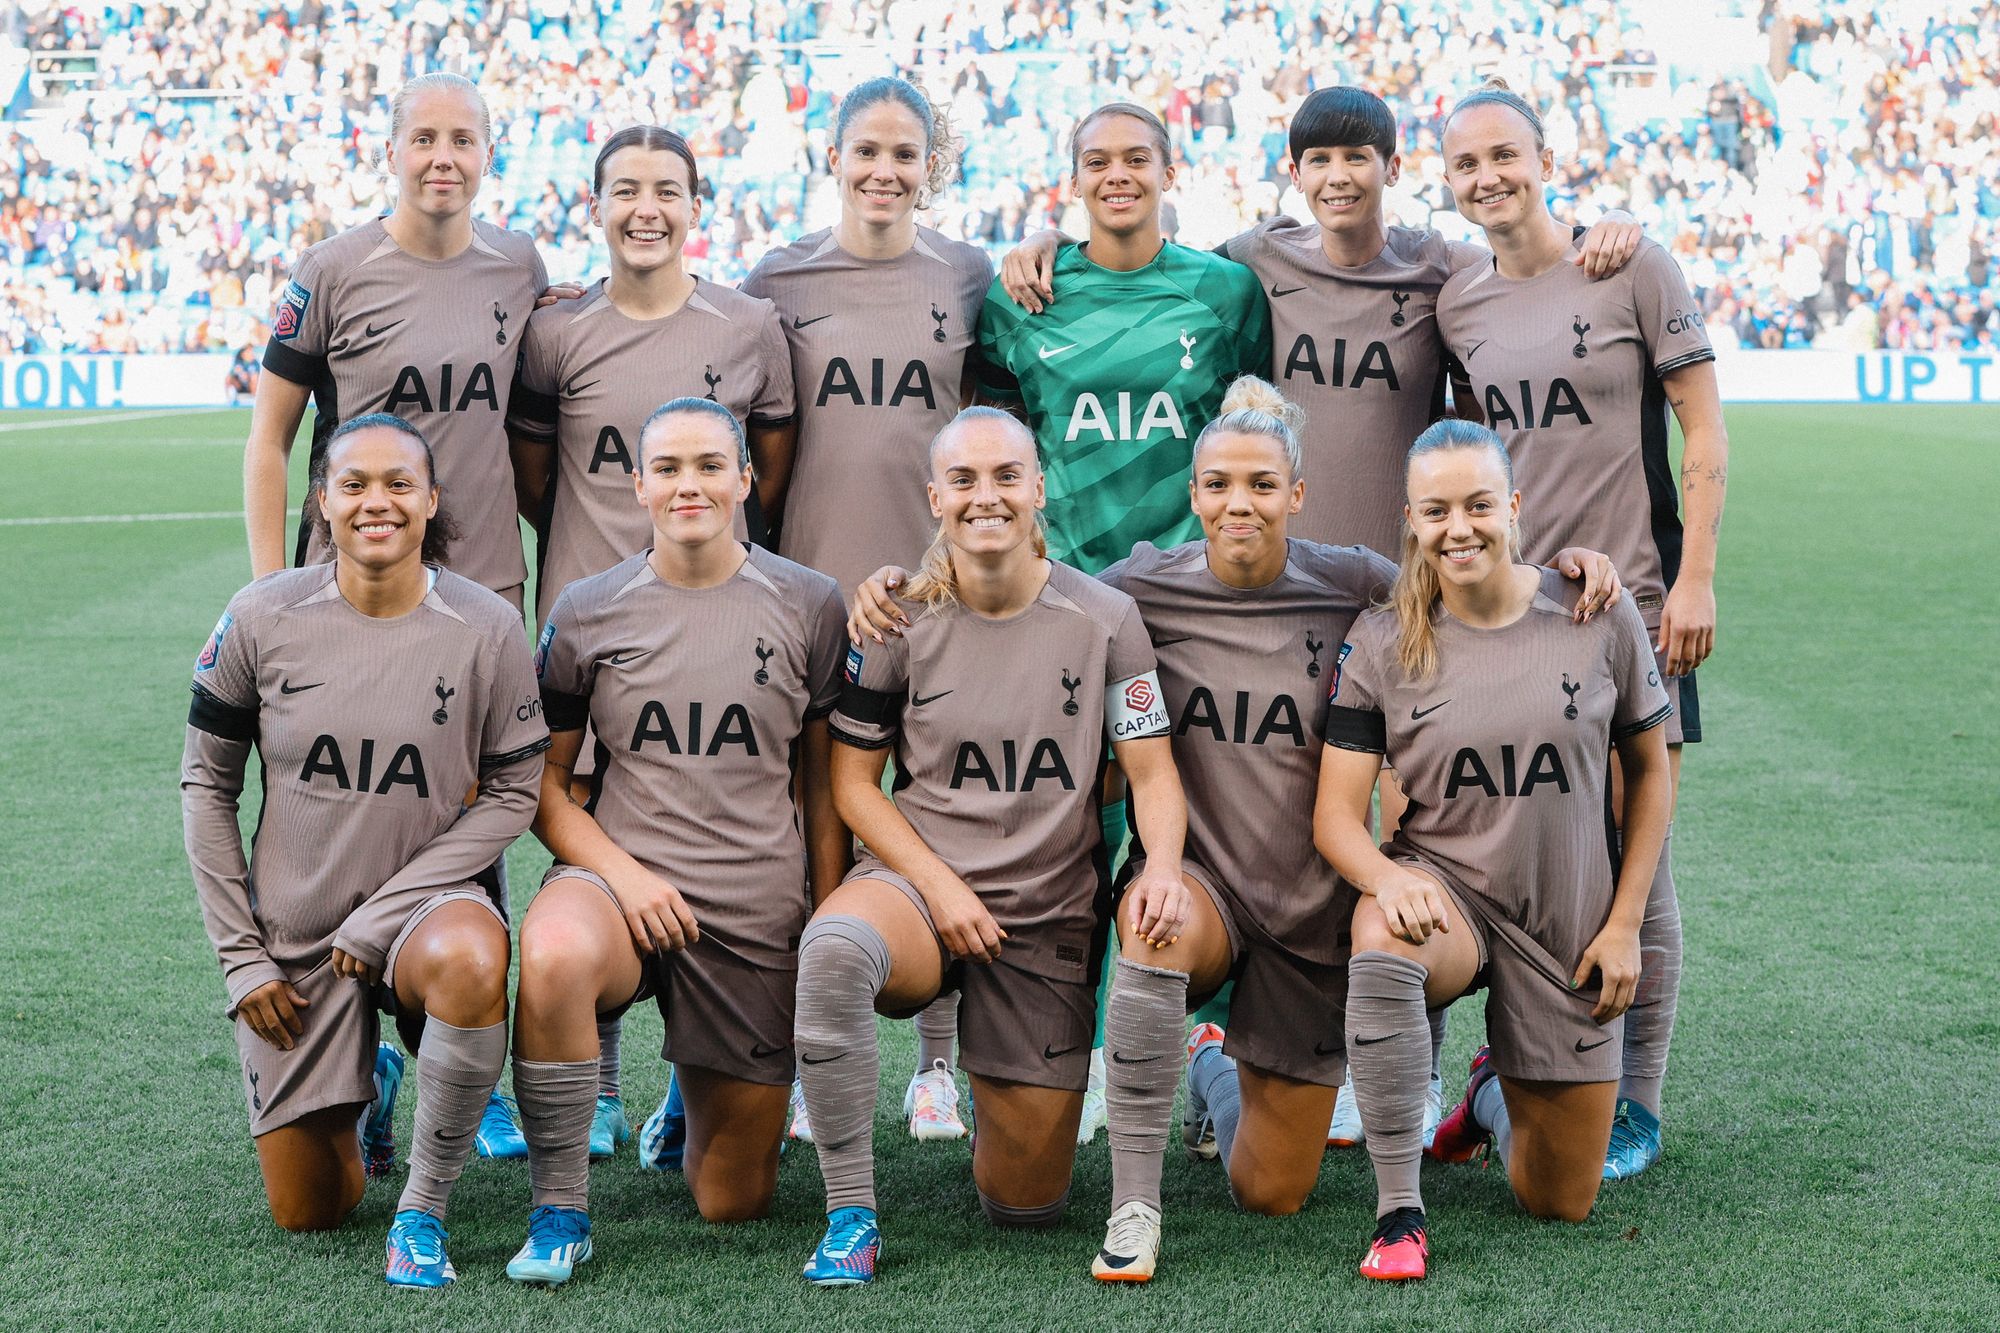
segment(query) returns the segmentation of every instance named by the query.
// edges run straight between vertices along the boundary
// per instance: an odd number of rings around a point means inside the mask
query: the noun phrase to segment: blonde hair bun
[[[1228,388],[1218,410],[1218,415],[1222,417],[1241,410],[1257,411],[1276,418],[1295,432],[1303,431],[1306,416],[1302,407],[1288,399],[1271,383],[1261,378],[1247,374],[1238,377]]]

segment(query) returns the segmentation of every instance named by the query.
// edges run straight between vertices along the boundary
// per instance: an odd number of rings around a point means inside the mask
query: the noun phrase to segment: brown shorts
[[[284,1127],[315,1111],[334,1106],[366,1104],[374,1099],[373,1072],[379,1036],[379,1012],[393,1014],[405,1045],[414,1053],[420,1045],[424,1016],[399,1014],[394,1003],[394,969],[404,943],[430,913],[451,900],[479,902],[505,925],[487,891],[470,883],[442,891],[420,903],[410,914],[389,949],[382,981],[372,988],[334,974],[330,955],[288,980],[309,1003],[302,1015],[303,1032],[290,1051],[280,1051],[256,1035],[239,1015],[234,1027],[253,1137]]]
[[[787,1085],[794,1079],[793,1040],[797,967],[777,968],[745,958],[706,932],[685,949],[641,955],[641,978],[638,990],[606,1018],[620,1015],[635,1002],[654,999],[666,1023],[662,1058],[754,1084]],[[593,884],[616,904],[616,896],[598,874],[583,868],[557,862],[544,874],[543,886],[558,878],[573,878]]]
[[[1468,924],[1480,954],[1479,972],[1468,992],[1484,987],[1489,990],[1485,1019],[1495,1070],[1508,1078],[1565,1083],[1593,1083],[1619,1080],[1623,1063],[1623,1016],[1601,1026],[1590,1015],[1600,996],[1596,978],[1574,991],[1569,985],[1577,959],[1565,963],[1510,920],[1499,908],[1428,861],[1400,853],[1392,858],[1439,881],[1457,909],[1456,921]]]
[[[1665,654],[1656,652],[1656,668],[1673,710],[1664,724],[1667,744],[1700,743],[1702,737],[1700,714],[1695,672],[1691,671],[1683,676],[1666,675]]]
[[[1084,982],[1048,977],[1009,962],[1009,954],[1033,953],[1033,941],[1011,936],[998,960],[991,963],[966,962],[953,958],[938,937],[943,974],[940,992],[959,992],[959,1064],[970,1073],[1008,1082],[1080,1092],[1087,1087],[1095,1014],[1095,981],[1102,969],[1103,933],[1100,929]],[[929,909],[915,886],[878,860],[864,856],[843,882],[861,878],[877,879],[900,890],[917,908],[937,939]]]
[[[1347,980],[1346,966],[1314,962],[1289,951],[1247,921],[1218,888],[1213,874],[1192,861],[1183,861],[1183,871],[1203,888],[1225,927],[1232,959],[1227,980],[1235,982],[1223,1048],[1230,1057],[1260,1070],[1303,1082],[1338,1087],[1345,1077],[1344,1021]],[[1214,993],[1189,992],[1190,1013],[1210,1000]],[[1128,864],[1121,877],[1121,887],[1143,867],[1143,861]]]

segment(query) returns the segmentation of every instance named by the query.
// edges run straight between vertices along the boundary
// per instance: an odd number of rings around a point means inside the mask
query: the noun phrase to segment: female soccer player
[[[1131,103],[1109,103],[1089,113],[1071,134],[1072,187],[1092,221],[1088,240],[1059,253],[1051,283],[1062,302],[1033,318],[1013,303],[997,280],[983,305],[978,334],[981,394],[1024,410],[1047,467],[1051,549],[1057,557],[1091,573],[1127,556],[1139,540],[1168,546],[1197,538],[1201,529],[1184,501],[1184,475],[1195,429],[1215,416],[1226,387],[1239,373],[1260,373],[1270,358],[1270,316],[1254,272],[1225,258],[1165,241],[1160,206],[1175,177],[1167,131],[1155,115]],[[1102,1032],[1100,1022],[1080,1140],[1087,1142],[1104,1122]],[[1104,793],[1103,835],[1114,854],[1126,835],[1125,813],[1115,774]]]
[[[931,440],[973,396],[967,367],[979,307],[992,280],[992,265],[983,251],[919,224],[918,215],[956,177],[959,147],[944,110],[903,79],[886,77],[865,81],[841,98],[828,159],[838,188],[839,221],[765,257],[743,283],[742,291],[775,302],[790,344],[799,415],[794,479],[788,490],[779,549],[789,558],[835,577],[845,595],[879,565],[913,563],[932,538],[932,518],[923,498]],[[915,1138],[955,1140],[965,1135],[952,1072],[957,1000],[953,993],[917,1017],[918,1059],[903,1109]],[[809,1119],[798,1102],[792,1132],[810,1139]]]
[[[1387,598],[1396,566],[1371,551],[1287,539],[1288,524],[1305,502],[1299,410],[1256,376],[1238,378],[1195,445],[1189,492],[1206,538],[1164,551],[1144,543],[1098,578],[1134,598],[1157,647],[1177,769],[1186,785],[1189,824],[1184,871],[1201,889],[1179,941],[1157,951],[1137,942],[1125,945],[1110,1004],[1113,1215],[1093,1273],[1104,1281],[1145,1281],[1155,1272],[1161,1224],[1160,1160],[1178,1069],[1151,1057],[1176,1051],[1186,1003],[1201,1000],[1228,976],[1237,978],[1235,1018],[1228,1035],[1208,1024],[1194,1034],[1189,1082],[1198,1117],[1212,1116],[1235,1198],[1249,1211],[1296,1212],[1317,1179],[1324,1127],[1342,1071],[1346,941],[1326,921],[1351,916],[1352,900],[1312,845],[1310,830],[1332,652],[1362,609]],[[1564,551],[1558,567],[1586,576],[1579,616],[1616,600],[1617,579],[1602,555]],[[871,579],[856,602],[858,632],[899,632],[881,585]],[[1126,871],[1134,875],[1146,856],[1140,845]]]
[[[529,318],[508,424],[523,514],[545,531],[538,573],[538,621],[545,622],[558,594],[574,580],[599,573],[642,550],[652,540],[644,509],[631,502],[639,426],[660,403],[686,394],[722,404],[746,431],[754,470],[753,506],[773,513],[791,466],[794,397],[791,365],[779,314],[771,303],[693,276],[683,269],[682,248],[701,217],[700,176],[692,151],[681,136],[660,126],[634,125],[617,131],[601,146],[593,170],[591,220],[602,230],[611,273],[585,289],[582,299],[549,305]],[[760,521],[737,535],[765,536]]]
[[[314,456],[342,421],[378,411],[411,420],[433,445],[461,534],[452,549],[453,570],[521,604],[526,571],[506,458],[505,421],[522,330],[548,278],[530,237],[474,220],[471,208],[493,155],[489,113],[475,86],[459,75],[436,73],[412,79],[392,102],[386,165],[398,188],[391,213],[321,242],[301,256],[278,300],[255,401],[245,463],[245,506],[253,572],[258,578],[284,566],[285,465],[309,399],[315,403]],[[327,546],[302,519],[294,560],[301,564],[326,558]]]
[[[1472,388],[1461,414],[1480,414],[1506,443],[1535,520],[1527,556],[1538,561],[1558,545],[1581,544],[1608,552],[1628,581],[1654,641],[1657,667],[1676,706],[1666,731],[1677,784],[1680,745],[1702,738],[1694,672],[1713,648],[1716,613],[1713,582],[1727,471],[1727,437],[1703,315],[1669,253],[1649,241],[1613,279],[1590,284],[1571,262],[1572,233],[1549,215],[1542,195],[1554,165],[1535,111],[1503,85],[1491,85],[1462,100],[1446,120],[1443,144],[1447,177],[1461,213],[1484,229],[1494,259],[1458,273],[1439,294],[1437,324]],[[1671,824],[1642,932],[1647,987],[1627,1025],[1624,1074],[1605,1177],[1633,1176],[1660,1155],[1660,1098],[1677,999],[1683,940],[1670,859]],[[1668,457],[1667,406],[1671,405],[1686,438],[1678,485],[1687,509],[1684,528]]]
[[[645,997],[657,998],[666,1020],[666,1049],[686,1106],[685,1172],[698,1209],[712,1222],[763,1217],[772,1199],[790,1084],[796,942],[808,916],[807,860],[824,896],[847,866],[848,837],[833,815],[827,783],[827,715],[833,707],[844,646],[844,604],[832,579],[734,539],[733,523],[753,484],[747,440],[732,411],[708,399],[682,396],[657,409],[634,434],[637,498],[653,524],[653,547],[563,590],[539,642],[542,701],[555,737],[535,829],[557,858],[523,922],[514,1084],[529,1148],[533,1198],[527,1241],[507,1269],[513,1279],[558,1285],[591,1253],[587,1159],[597,1075],[597,1023]],[[609,755],[589,807],[575,800],[570,777],[588,721]]]
[[[829,1229],[804,1270],[814,1284],[847,1285],[871,1281],[879,1254],[870,1131],[878,1068],[874,1013],[913,1013],[945,990],[961,991],[962,1062],[971,1074],[980,1115],[972,1166],[983,1209],[996,1225],[1049,1226],[1065,1208],[1085,1080],[1108,872],[1095,815],[1098,775],[1111,750],[1128,773],[1151,857],[1123,897],[1124,932],[1136,941],[1166,945],[1182,931],[1191,903],[1179,866],[1186,816],[1171,756],[1153,651],[1131,600],[1046,557],[1039,524],[1045,493],[1032,436],[1006,413],[976,407],[961,414],[933,444],[930,496],[940,529],[909,592],[913,622],[903,635],[851,655],[834,721],[834,801],[869,853],[816,912],[800,946],[796,1048],[828,1197]],[[893,802],[879,786],[889,746],[895,746],[898,776]]]
[[[1340,86],[1313,91],[1295,113],[1288,130],[1291,180],[1312,211],[1315,226],[1278,214],[1218,246],[1216,252],[1251,268],[1268,297],[1273,340],[1268,368],[1256,367],[1304,410],[1314,429],[1305,441],[1316,476],[1340,481],[1310,488],[1292,532],[1309,541],[1360,544],[1393,560],[1400,548],[1403,456],[1408,442],[1444,412],[1445,356],[1434,318],[1437,293],[1452,272],[1491,257],[1479,246],[1451,242],[1433,230],[1388,225],[1384,193],[1399,180],[1402,166],[1395,115],[1382,99],[1360,87]],[[1044,230],[1011,251],[1002,264],[1003,289],[1031,313],[1044,311],[1056,300],[1050,277],[1056,255],[1071,238]],[[1641,235],[1627,214],[1615,212],[1587,232],[1576,259],[1593,279],[1612,273],[1628,261]]]
[[[1346,1011],[1347,1051],[1378,1184],[1378,1225],[1360,1272],[1374,1279],[1422,1278],[1428,1257],[1427,1226],[1418,1184],[1422,1102],[1431,1060],[1425,1013],[1484,983],[1492,991],[1485,1015],[1492,1048],[1476,1055],[1464,1105],[1438,1128],[1433,1155],[1461,1161],[1491,1134],[1521,1203],[1534,1215],[1580,1221],[1594,1204],[1611,1129],[1621,1058],[1621,1022],[1640,977],[1639,926],[1671,809],[1664,723],[1671,713],[1636,609],[1623,603],[1579,626],[1560,576],[1520,561],[1520,502],[1504,447],[1486,428],[1450,419],[1429,428],[1410,449],[1405,550],[1391,604],[1362,614],[1335,660],[1314,829],[1319,850],[1362,897],[1353,914]],[[1384,851],[1369,831],[1369,798],[1385,757],[1400,773],[1410,806]],[[1614,877],[1603,818],[1613,748],[1623,777],[1624,857]]]
[[[372,1096],[378,1007],[391,1011],[423,1069],[409,1174],[388,1239],[387,1280],[394,1286],[440,1287],[456,1276],[445,1252],[444,1212],[486,1101],[504,1067],[508,925],[473,876],[493,863],[530,822],[548,739],[517,610],[477,584],[439,568],[452,527],[442,517],[429,447],[413,425],[376,413],[342,423],[316,455],[308,503],[333,561],[266,575],[235,596],[196,663],[181,781],[187,844],[206,926],[223,968],[258,1153],[273,1217],[288,1230],[332,1229],[358,1204],[364,1185],[356,1122]],[[263,808],[246,862],[236,812],[253,743],[264,775]]]
[[[645,509],[631,501],[639,427],[661,402],[686,394],[721,403],[747,432],[755,474],[751,500],[737,510],[737,535],[768,542],[764,515],[774,512],[789,472],[793,435],[793,380],[780,318],[770,303],[690,275],[682,264],[683,247],[701,217],[700,176],[692,151],[680,135],[658,126],[637,125],[614,132],[601,147],[593,168],[591,218],[603,232],[611,270],[576,301],[545,306],[529,319],[507,424],[521,513],[540,530],[537,620],[545,624],[558,594],[573,581],[608,569],[651,544]],[[608,1157],[629,1133],[620,1090],[620,1023],[612,1018],[600,1030],[601,1065],[591,1153]],[[669,1163],[682,1129],[678,1098],[669,1098],[642,1137],[641,1165]],[[586,729],[572,773],[584,793],[597,768],[592,734]]]

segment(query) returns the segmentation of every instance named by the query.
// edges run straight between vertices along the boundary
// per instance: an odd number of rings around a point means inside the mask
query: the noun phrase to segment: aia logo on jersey
[[[1362,350],[1349,377],[1347,364],[1348,344],[1344,336],[1333,339],[1330,358],[1323,360],[1318,344],[1310,333],[1299,333],[1287,355],[1281,373],[1286,380],[1309,378],[1318,386],[1340,388],[1361,388],[1368,380],[1379,380],[1392,392],[1400,392],[1400,383],[1387,346],[1380,341],[1371,341]]]
[[[1001,740],[997,763],[977,741],[963,741],[959,744],[949,785],[954,791],[977,785],[990,792],[1023,793],[1032,792],[1038,782],[1053,785],[1064,791],[1076,791],[1076,785],[1071,769],[1059,744],[1052,738],[1040,738],[1029,748],[1024,767],[1020,741],[1010,737]]]
[[[1275,739],[1284,740],[1296,749],[1307,746],[1306,730],[1297,702],[1287,694],[1274,695],[1254,726],[1251,694],[1240,690],[1219,700],[1208,687],[1196,685],[1189,691],[1173,735],[1183,738],[1192,732],[1205,733],[1217,742],[1263,746]]]
[[[828,361],[817,392],[815,406],[826,407],[831,400],[843,399],[859,407],[900,407],[906,402],[922,404],[925,409],[935,411],[938,405],[928,366],[921,360],[910,360],[893,385],[888,382],[888,368],[880,357],[861,363],[868,374],[865,386],[846,357],[835,356]]]
[[[1571,785],[1560,753],[1552,743],[1542,743],[1533,751],[1524,772],[1520,769],[1516,747],[1510,744],[1500,746],[1497,770],[1474,747],[1461,748],[1455,755],[1443,795],[1446,800],[1454,799],[1464,790],[1475,790],[1488,798],[1529,796],[1540,786],[1546,786],[1561,794],[1570,794]]]
[[[281,292],[273,318],[272,336],[278,340],[288,342],[297,335],[312,294],[296,280],[291,280]]]
[[[943,343],[947,341],[947,334],[944,327],[944,323],[948,316],[948,312],[940,311],[933,302],[930,307],[930,314],[936,326],[933,331],[932,335],[934,342]]]
[[[1061,676],[1062,687],[1068,692],[1068,698],[1061,708],[1065,715],[1074,716],[1079,712],[1079,706],[1075,698],[1075,692],[1082,682],[1080,678],[1072,678],[1065,667]]]
[[[764,638],[758,637],[754,652],[759,662],[753,676],[754,683],[760,686],[768,685],[770,678],[767,668],[768,661],[775,655],[776,650],[767,647]]]
[[[1320,674],[1320,667],[1317,660],[1319,652],[1325,647],[1324,642],[1316,640],[1311,630],[1306,630],[1304,637],[1304,645],[1310,656],[1306,669],[1306,673],[1309,678],[1317,678]]]
[[[457,367],[452,363],[443,363],[433,384],[419,367],[406,365],[399,372],[382,409],[393,414],[401,414],[400,409],[409,408],[422,413],[466,411],[475,403],[484,403],[487,409],[496,413],[500,411],[493,373],[487,362],[475,364],[454,396],[454,389]]]
[[[1330,701],[1337,698],[1342,680],[1344,664],[1352,651],[1352,642],[1343,642],[1333,666],[1328,697]]]
[[[1159,697],[1147,677],[1141,677],[1128,683],[1124,690],[1124,700],[1127,707],[1136,712],[1149,712]]]
[[[378,746],[386,750],[389,743],[363,737],[356,748],[351,740],[345,755],[338,739],[329,734],[321,734],[313,741],[297,779],[310,785],[316,777],[328,778],[340,790],[379,795],[391,794],[393,787],[404,786],[419,799],[428,799],[428,786],[422,754],[416,745],[407,743],[396,746],[387,764],[377,775],[376,758]],[[352,766],[348,761],[349,753],[353,756]]]
[[[1587,357],[1588,350],[1584,340],[1584,335],[1592,328],[1590,324],[1583,322],[1580,315],[1573,315],[1572,328],[1577,340],[1572,349],[1572,355],[1579,360]]]
[[[1402,327],[1406,322],[1406,316],[1403,310],[1404,306],[1410,298],[1410,293],[1401,291],[1392,291],[1391,296],[1397,308],[1392,315],[1390,321],[1393,326]]]

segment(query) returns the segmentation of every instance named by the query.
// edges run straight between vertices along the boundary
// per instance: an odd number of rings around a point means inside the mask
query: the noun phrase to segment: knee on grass
[[[303,1192],[295,1196],[270,1195],[268,1199],[272,1219],[279,1228],[293,1234],[331,1231],[340,1227],[360,1204],[365,1188],[365,1180],[357,1170],[352,1180],[342,1180],[340,1191],[333,1197]]]
[[[1056,1200],[1041,1204],[1013,1204],[994,1199],[982,1189],[978,1191],[980,1207],[991,1224],[997,1227],[1020,1229],[1046,1229],[1056,1225],[1066,1210],[1071,1192],[1066,1188]]]
[[[1517,1200],[1530,1215],[1542,1220],[1578,1224],[1588,1220],[1598,1193],[1599,1180],[1593,1179],[1567,1185],[1516,1179],[1512,1184]]]
[[[1255,1178],[1239,1181],[1232,1176],[1230,1183],[1231,1195],[1240,1211],[1263,1216],[1289,1216],[1301,1211],[1311,1191],[1312,1182],[1303,1183]]]

